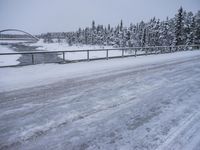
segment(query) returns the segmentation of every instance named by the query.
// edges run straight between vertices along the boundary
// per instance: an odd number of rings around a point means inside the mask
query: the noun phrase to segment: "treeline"
[[[41,36],[44,40],[44,42],[57,42],[66,41],[69,45],[78,44],[101,45],[111,45],[117,47],[123,47],[146,46],[162,46],[177,45],[181,45],[200,44],[200,10],[195,15],[191,12],[186,12],[181,6],[174,18],[166,18],[166,20],[162,21],[154,17],[148,22],[141,21],[140,23],[134,24],[131,23],[130,26],[126,27],[123,25],[123,21],[121,20],[120,24],[115,27],[112,27],[109,25],[106,27],[102,25],[96,25],[94,20],[92,23],[91,27],[83,28],[85,29],[80,28],[74,32],[52,33],[42,34]]]

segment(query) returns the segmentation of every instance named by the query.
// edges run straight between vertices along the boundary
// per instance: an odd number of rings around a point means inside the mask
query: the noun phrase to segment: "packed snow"
[[[0,55],[0,66],[2,66],[15,65],[19,64],[18,58],[19,59],[21,55]],[[16,51],[13,51],[10,47],[6,45],[1,45],[0,43],[0,53],[11,53]]]
[[[62,150],[85,149],[90,150],[99,149],[103,150],[126,149],[151,149],[166,150],[170,149],[183,150],[191,149],[198,150],[200,143],[200,115],[199,111],[200,107],[200,51],[190,51],[144,57],[118,59],[105,61],[98,61],[59,65],[57,64],[47,64],[14,68],[0,68],[0,84],[1,88],[0,97],[0,149],[19,150],[27,149],[32,150],[39,149],[44,150],[55,149]]]

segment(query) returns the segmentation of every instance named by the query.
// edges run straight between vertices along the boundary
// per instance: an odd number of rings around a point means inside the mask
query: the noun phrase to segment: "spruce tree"
[[[183,10],[181,6],[180,9],[179,8],[178,13],[175,19],[175,34],[174,41],[174,45],[180,45],[184,44],[183,41]]]
[[[121,19],[120,26],[120,31],[124,30],[123,29],[123,21]]]
[[[143,48],[146,44],[146,28],[144,28],[141,41],[141,45]]]
[[[199,10],[195,16],[195,21],[194,34],[194,44],[200,44],[200,12]]]

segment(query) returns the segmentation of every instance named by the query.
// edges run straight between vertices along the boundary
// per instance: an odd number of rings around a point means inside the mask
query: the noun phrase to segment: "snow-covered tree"
[[[200,12],[199,10],[195,16],[195,20],[194,23],[195,21],[194,26],[194,32],[193,30],[194,34],[194,44],[200,44]]]
[[[117,47],[123,47],[146,46],[162,46],[177,45],[188,44],[186,45],[195,44],[200,44],[200,10],[195,15],[191,12],[187,12],[181,7],[175,17],[161,21],[154,17],[150,21],[146,22],[142,21],[135,24],[131,23],[128,27],[124,26],[122,19],[117,26],[111,26],[109,23],[106,27],[102,25],[96,24],[94,20],[92,22],[90,27],[80,28],[76,31],[72,32],[58,33],[49,33],[41,35],[45,42],[53,42],[53,39],[57,39],[57,42],[65,41],[69,43],[69,45],[78,44],[101,45],[111,45]]]
[[[183,35],[184,29],[183,31],[184,27],[183,29],[184,26],[183,21],[184,17],[183,19],[183,9],[181,6],[180,9],[179,8],[178,13],[175,18],[175,34],[174,41],[174,45],[180,45],[184,44],[183,41],[184,37]]]

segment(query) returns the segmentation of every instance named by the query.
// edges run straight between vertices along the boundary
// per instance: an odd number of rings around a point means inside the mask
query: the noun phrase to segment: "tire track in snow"
[[[190,128],[196,124],[200,125],[200,124],[197,120],[196,122],[197,118],[199,121],[200,117],[200,113],[198,112],[194,112],[191,114],[186,118],[184,120],[182,123],[171,131],[170,130],[170,134],[165,138],[165,142],[159,146],[156,150],[166,150],[175,149],[173,148],[174,144],[173,146],[174,143],[172,142],[177,141],[178,136],[180,136],[183,132],[187,132],[187,127],[190,131]],[[200,129],[200,126],[199,127]]]

